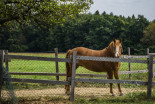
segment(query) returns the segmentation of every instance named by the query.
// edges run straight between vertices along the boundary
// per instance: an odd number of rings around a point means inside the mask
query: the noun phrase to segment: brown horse
[[[89,56],[106,57],[113,57],[117,58],[121,56],[122,48],[122,39],[118,40],[114,39],[109,45],[109,46],[102,50],[94,50],[82,47],[78,47],[71,50],[68,50],[66,57],[67,58],[69,58],[71,54],[72,56],[73,54],[74,53],[72,52],[77,51],[77,55],[84,56]],[[121,63],[119,62],[113,62],[97,61],[81,60],[80,59],[76,65],[76,69],[77,68],[80,66],[84,67],[89,70],[97,72],[107,72],[108,76],[109,79],[113,79],[113,74],[115,78],[115,79],[119,79],[118,71],[120,67]],[[67,76],[66,75],[66,80],[68,80],[68,77],[71,77],[72,71],[72,63],[66,63],[66,70],[67,68],[66,72]],[[65,88],[66,90],[66,94],[70,94],[70,85],[66,85]],[[113,90],[112,88],[113,84],[111,82],[110,85],[110,92],[114,97],[115,93],[114,95]],[[124,95],[123,94],[119,83],[118,85],[118,89],[120,93],[120,95]]]

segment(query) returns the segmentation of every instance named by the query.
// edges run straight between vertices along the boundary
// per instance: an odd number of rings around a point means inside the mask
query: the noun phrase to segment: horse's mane
[[[104,49],[109,49],[109,48],[113,43],[114,45],[114,41],[113,41]]]

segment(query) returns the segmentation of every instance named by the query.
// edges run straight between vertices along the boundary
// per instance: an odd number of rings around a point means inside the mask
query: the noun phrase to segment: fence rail
[[[64,73],[51,73],[37,72],[9,72],[9,74],[14,75],[40,75],[53,76],[66,76],[66,74]],[[149,71],[147,70],[138,70],[134,71],[119,71],[119,74],[127,74],[140,73],[145,73]],[[80,76],[91,77],[107,77],[107,75],[101,74],[76,74],[76,76]]]
[[[15,59],[19,59],[28,60],[32,60],[45,61],[51,61],[64,62],[71,62],[71,59],[63,58],[55,58],[41,57],[31,56],[27,56],[13,55],[4,55],[4,58],[7,59],[7,58],[10,59],[8,58]]]
[[[64,85],[70,85],[70,82],[66,81],[60,81],[46,80],[42,80],[32,79],[28,79],[14,78],[7,78],[5,76],[3,80],[5,81],[9,79],[10,80],[13,82],[19,82],[32,83],[40,83],[51,84]]]
[[[37,72],[9,72],[9,74],[14,75],[39,75],[52,76],[66,76],[66,74],[64,73],[51,73]],[[101,74],[76,74],[76,76],[87,77],[107,77],[107,75],[103,74],[99,75]]]
[[[133,81],[129,80],[131,81],[127,80],[119,80],[105,79],[99,79],[85,78],[77,78],[76,77],[75,82],[84,82],[97,83],[117,83],[126,84],[130,84],[143,85],[147,85],[147,82],[141,81]],[[155,82],[153,82],[152,85],[155,85]]]
[[[132,55],[128,56],[126,55],[122,55],[121,58],[149,58],[149,55]]]
[[[105,57],[99,57],[85,56],[77,56],[77,58],[75,59],[81,60],[85,60],[98,61],[102,61],[115,62],[124,62],[137,63],[146,63],[146,65],[148,61],[146,60],[141,60],[131,59],[117,58],[113,58],[107,57],[109,58]]]

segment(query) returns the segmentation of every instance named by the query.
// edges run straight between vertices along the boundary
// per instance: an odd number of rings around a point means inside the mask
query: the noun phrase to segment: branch
[[[6,22],[19,19],[21,17],[17,16],[12,17],[8,18],[0,19],[0,24],[4,24]]]
[[[20,0],[16,1],[6,1],[3,3],[8,4],[12,3],[17,4],[22,3],[22,1],[18,1]],[[35,0],[31,1],[26,1],[27,3],[40,2],[45,2],[42,0]],[[49,1],[51,0],[47,0]]]

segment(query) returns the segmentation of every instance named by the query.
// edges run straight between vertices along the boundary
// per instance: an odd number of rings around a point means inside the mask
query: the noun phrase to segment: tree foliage
[[[61,24],[57,24],[53,27],[50,26],[50,24],[46,24],[45,28],[41,28],[35,25],[35,21],[33,21],[29,24],[24,26],[22,30],[19,28],[13,28],[9,25],[10,26],[4,26],[0,27],[0,48],[3,49],[9,49],[9,51],[20,51],[39,52],[50,51],[57,47],[61,52],[65,52],[69,49],[73,49],[72,48],[81,46],[93,49],[99,50],[104,48],[107,47],[110,42],[115,38],[119,39],[120,38],[124,39],[123,40],[123,44],[124,52],[123,54],[127,54],[127,47],[131,47],[131,54],[146,54],[145,52],[146,48],[150,47],[151,45],[144,41],[142,41],[145,36],[145,32],[147,28],[146,28],[150,23],[144,16],[140,15],[137,17],[134,16],[130,17],[126,17],[113,15],[113,13],[108,14],[104,12],[100,14],[99,11],[95,11],[97,12],[93,14],[89,13],[85,14],[76,14],[75,18],[68,16],[65,21]],[[19,24],[15,22],[10,22],[12,23],[19,27],[20,25],[15,24]],[[155,47],[154,47],[150,49],[155,49]],[[11,30],[9,29],[12,28]]]
[[[40,25],[53,24],[59,23],[63,21],[64,21],[66,16],[74,16],[74,15],[85,11],[89,9],[90,5],[92,4],[92,0],[1,0],[0,3],[0,25],[9,24],[9,22],[14,20],[21,24],[26,23],[34,22]]]
[[[142,31],[144,32],[144,36],[141,40],[142,42],[150,46],[148,47],[155,51],[155,23],[150,23],[150,25],[144,29],[146,30]]]

